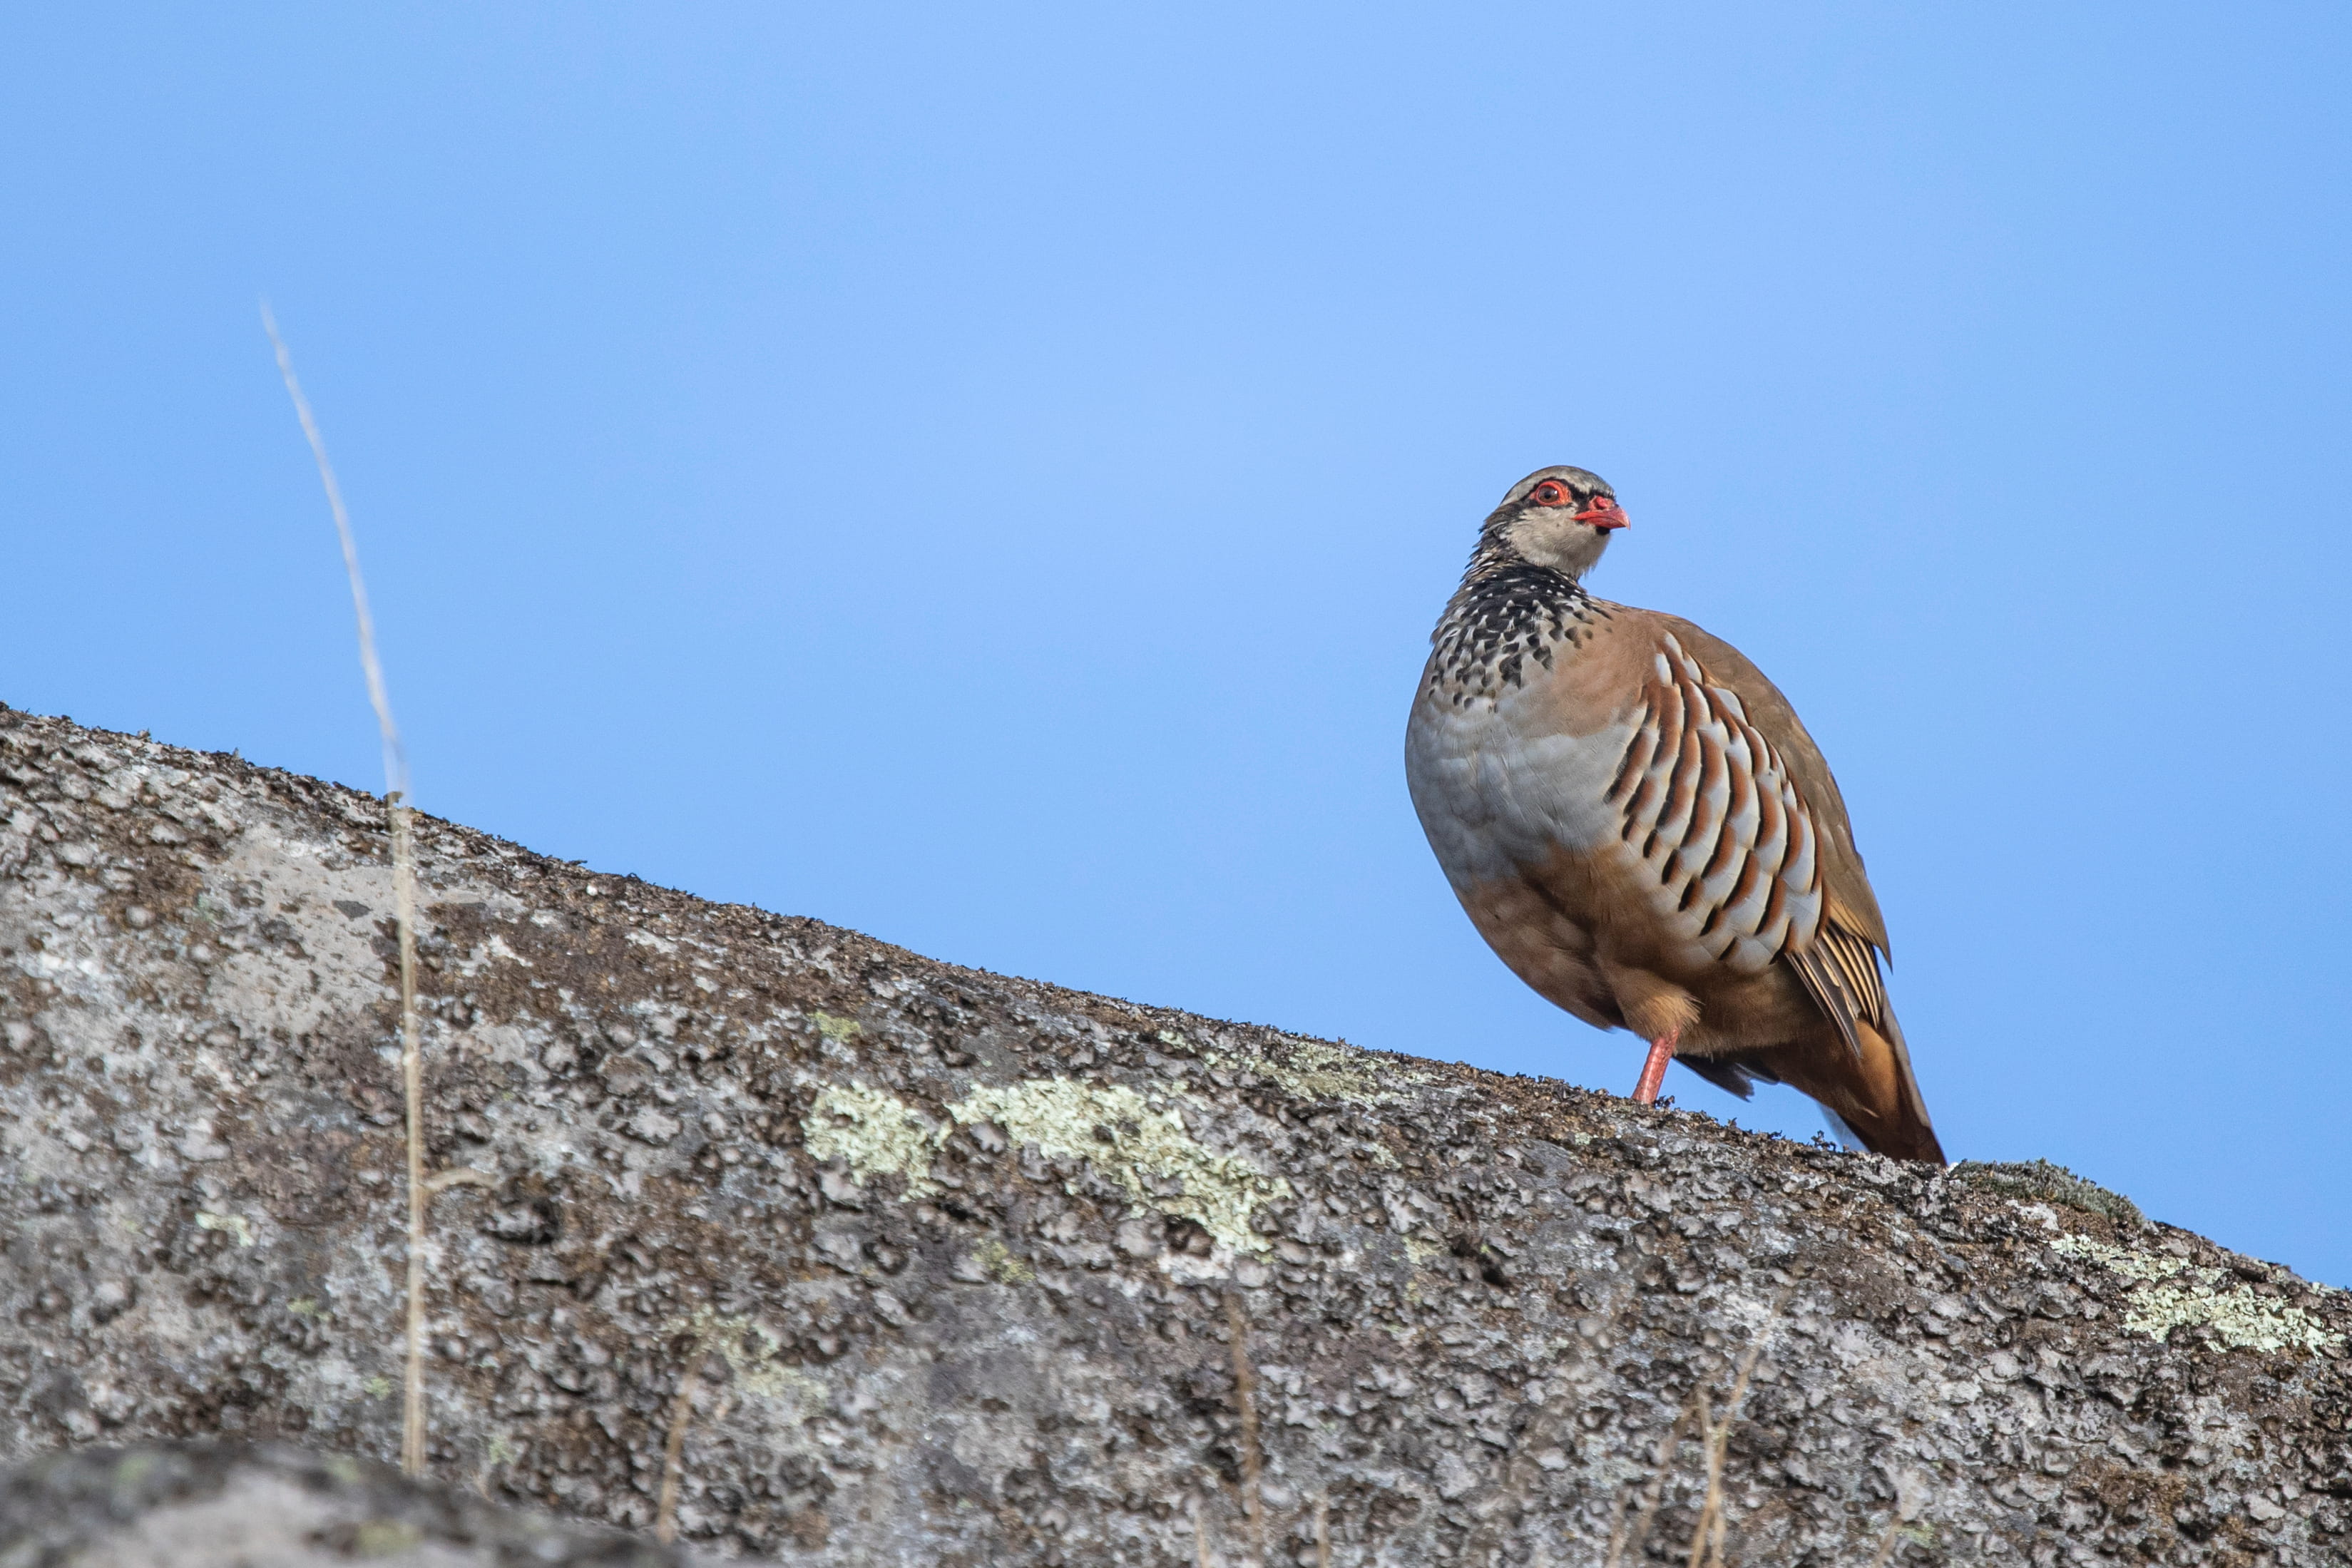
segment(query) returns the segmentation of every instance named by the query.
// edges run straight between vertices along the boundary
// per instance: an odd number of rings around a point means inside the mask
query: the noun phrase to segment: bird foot
[[[1680,1030],[1675,1030],[1651,1043],[1649,1052],[1633,1095],[1635,1103],[1648,1105],[1655,1103],[1669,1063],[1673,1059]]]

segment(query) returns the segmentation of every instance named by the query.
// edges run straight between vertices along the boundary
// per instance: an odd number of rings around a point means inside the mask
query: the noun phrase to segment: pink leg
[[[1633,1096],[1635,1103],[1646,1105],[1655,1102],[1669,1063],[1673,1060],[1680,1031],[1677,1028],[1653,1042]]]

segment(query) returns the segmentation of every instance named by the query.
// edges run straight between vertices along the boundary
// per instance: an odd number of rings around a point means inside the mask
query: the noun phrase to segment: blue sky
[[[1791,695],[1837,768],[1896,942],[1894,988],[1945,1144],[1957,1156],[2056,1159],[2239,1248],[2352,1285],[2347,702],[2341,682],[2352,368],[2352,18],[2329,5],[1290,7],[1190,6],[19,6],[0,21],[0,400],[6,603],[0,701],[380,788],[333,535],[256,317],[270,297],[341,468],[425,807],[591,865],[847,925],[941,957],[1384,1047],[1630,1090],[1642,1047],[1556,1014],[1489,956],[1454,905],[1414,825],[1401,777],[1402,723],[1432,624],[1486,509],[1527,470],[1572,461],[1610,477],[1633,513],[1594,589],[1690,616],[1741,646]],[[1808,1136],[1819,1117],[1785,1091],[1744,1108],[1678,1071],[1680,1102]]]

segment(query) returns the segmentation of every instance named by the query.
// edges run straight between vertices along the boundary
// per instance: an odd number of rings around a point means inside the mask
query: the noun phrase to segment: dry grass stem
[[[425,1226],[429,1195],[425,1182],[420,1024],[416,1004],[415,959],[415,880],[404,752],[391,707],[375,643],[373,625],[349,516],[320,430],[267,301],[260,309],[278,368],[319,470],[339,537],[354,605],[359,653],[372,706],[378,721],[386,779],[386,804],[393,845],[394,898],[398,946],[403,1086],[406,1113],[407,1218],[402,1465],[407,1474],[422,1474],[425,1455],[425,1405],[423,1378]]]
[[[1716,1439],[1717,1428],[1713,1425],[1708,1403],[1703,1392],[1699,1396],[1697,1420],[1706,1464],[1701,1508],[1687,1554],[1688,1568],[1706,1568],[1711,1542],[1717,1533],[1722,1500],[1721,1476],[1722,1450]]]
[[[693,1402],[699,1389],[699,1375],[707,1346],[706,1337],[698,1336],[690,1348],[674,1400],[666,1438],[655,1531],[657,1542],[668,1545],[676,1536],[676,1512],[682,1475],[683,1445],[691,1422]]]
[[[1686,1399],[1675,1425],[1660,1442],[1650,1482],[1641,1505],[1640,1533],[1629,1540],[1625,1515],[1631,1494],[1621,1492],[1612,1522],[1606,1568],[1617,1568],[1629,1548],[1637,1556],[1646,1541],[1677,1449],[1704,1397],[1696,1387]]]
[[[1903,1522],[1899,1510],[1891,1521],[1872,1561],[1871,1568],[1882,1568],[1889,1560],[1896,1545]]]
[[[401,1002],[402,1073],[406,1124],[407,1247],[406,1250],[402,1465],[406,1474],[422,1475],[425,1458],[426,1407],[423,1379],[423,1364],[427,1210],[430,1198],[425,1179],[420,1025],[415,999],[415,873],[408,808],[396,791],[386,798],[392,823]]]
[[[1728,1437],[1756,1368],[1775,1331],[1794,1288],[1793,1281],[1780,1291],[1739,1364],[1719,1423],[1708,1424],[1702,1397],[1700,1427],[1706,1441],[1706,1488],[1700,1518],[1691,1542],[1688,1568],[1706,1568],[1710,1559],[1718,1565],[1722,1563],[1727,1527],[1723,1503],[1722,1479]]]
[[[1255,1562],[1262,1567],[1265,1554],[1264,1511],[1262,1497],[1262,1463],[1255,1398],[1256,1378],[1248,1353],[1248,1324],[1244,1305],[1238,1293],[1227,1293],[1224,1303],[1229,1330],[1241,1431],[1242,1506],[1250,1529]]]
[[[1197,1568],[1213,1568],[1210,1548],[1200,1499],[1196,1496],[1191,1500],[1190,1511],[1195,1542]]]
[[[1329,1500],[1327,1492],[1317,1498],[1314,1522],[1314,1537],[1317,1568],[1330,1568],[1330,1552],[1328,1530]]]

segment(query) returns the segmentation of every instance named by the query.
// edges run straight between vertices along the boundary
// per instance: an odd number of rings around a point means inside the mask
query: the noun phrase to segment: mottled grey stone
[[[1620,1529],[1631,1561],[1682,1561],[1696,1525],[1707,1456],[1695,1423],[1656,1460],[1685,1411],[1722,1412],[1753,1365],[1722,1447],[1721,1497],[1732,1563],[2342,1562],[2352,1541],[2352,1301],[2041,1172],[1942,1173],[1740,1132],[1685,1113],[948,967],[815,922],[705,902],[419,820],[430,1165],[477,1172],[436,1198],[430,1301],[431,1476],[492,1499],[640,1530],[652,1524],[677,1420],[680,1538],[721,1552],[839,1564],[1220,1563],[1599,1563]],[[381,802],[316,780],[8,711],[0,716],[0,1456],[220,1435],[383,1458],[397,1451],[404,1187],[391,889]]]
[[[309,1454],[284,1445],[150,1444],[51,1454],[0,1474],[0,1561],[14,1568],[331,1568],[357,1560],[380,1559],[414,1568],[685,1568],[687,1554],[610,1530],[497,1505],[452,1487],[410,1481],[383,1462]]]

